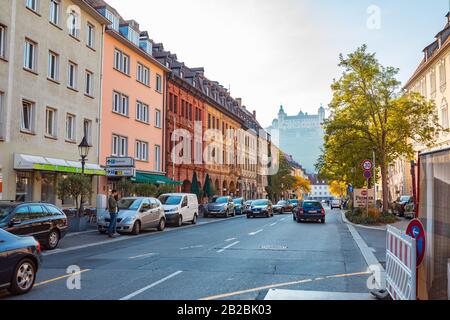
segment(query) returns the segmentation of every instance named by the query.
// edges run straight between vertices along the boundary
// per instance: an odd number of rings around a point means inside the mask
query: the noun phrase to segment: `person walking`
[[[117,190],[112,190],[112,191],[108,199],[108,208],[110,216],[110,220],[108,232],[108,236],[111,238],[118,236],[118,235],[116,231],[117,222],[118,210],[119,212],[118,203],[118,194]]]

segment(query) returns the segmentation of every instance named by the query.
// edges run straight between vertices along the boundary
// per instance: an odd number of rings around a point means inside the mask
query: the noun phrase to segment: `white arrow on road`
[[[258,234],[264,231],[264,229],[261,229],[255,232],[249,233],[250,236],[253,236]]]

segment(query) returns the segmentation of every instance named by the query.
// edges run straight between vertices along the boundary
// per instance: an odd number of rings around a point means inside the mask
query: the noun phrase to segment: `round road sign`
[[[372,172],[369,170],[365,170],[364,172],[364,176],[366,179],[370,179],[372,176]]]
[[[369,171],[373,169],[373,165],[372,161],[368,160],[364,160],[362,163],[362,166],[364,170]]]
[[[426,242],[426,238],[425,231],[423,225],[420,220],[416,219],[415,219],[410,222],[406,231],[406,234],[416,239],[417,255],[417,268],[423,262],[425,254]]]

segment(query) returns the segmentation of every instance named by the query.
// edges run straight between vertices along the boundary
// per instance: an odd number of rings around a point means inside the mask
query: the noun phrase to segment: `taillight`
[[[41,246],[40,242],[37,242],[37,253],[40,254],[41,254]]]
[[[300,213],[298,214],[303,214],[304,213],[304,209],[302,208],[300,208],[298,212]]]
[[[324,216],[325,214],[325,209],[323,208],[322,207],[321,211]]]

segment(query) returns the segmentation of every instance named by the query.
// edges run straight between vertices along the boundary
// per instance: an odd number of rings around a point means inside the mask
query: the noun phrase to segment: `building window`
[[[128,75],[129,73],[130,67],[129,69],[130,60],[129,56],[117,49],[115,49],[114,56],[114,67],[115,69],[124,73]]]
[[[161,75],[157,74],[156,77],[156,91],[160,93],[162,93],[162,79]]]
[[[111,21],[112,23],[112,24],[108,26],[117,31],[119,31],[119,23],[120,25],[119,19],[118,17],[108,10],[106,8],[105,13],[105,15],[107,19]]]
[[[149,106],[139,101],[137,101],[136,106],[136,120],[147,123],[149,123]]]
[[[445,129],[449,129],[450,125],[449,126],[448,104],[445,98],[442,103],[441,110],[441,115],[442,127]]]
[[[37,2],[40,0],[26,0],[26,7],[32,10],[33,11],[38,12],[38,7],[39,3]]]
[[[126,116],[128,116],[129,108],[129,100],[128,96],[125,95],[118,92],[114,92],[113,95],[113,112]]]
[[[0,58],[6,58],[6,27],[2,25],[0,25]]]
[[[75,133],[75,116],[71,114],[67,114],[66,117],[66,140],[73,142],[76,140]]]
[[[75,90],[77,89],[78,75],[78,67],[75,63],[69,62],[68,67],[68,87]]]
[[[436,73],[435,69],[432,69],[432,70],[430,74],[430,82],[431,94],[434,94],[436,91]]]
[[[60,0],[51,0],[50,3],[50,12],[49,21],[53,24],[58,26],[60,24],[61,6]]]
[[[83,122],[83,133],[87,140],[89,145],[93,146],[92,131],[92,121],[87,119],[86,118]]]
[[[159,145],[155,145],[155,152],[154,157],[155,155],[155,168],[154,166],[155,171],[160,172],[161,172],[161,160],[160,162],[161,147]]]
[[[155,125],[157,128],[161,128],[161,111],[157,109],[156,108],[155,115]]]
[[[79,17],[77,13],[73,10],[72,10],[69,15],[68,24],[69,30],[69,34],[75,38],[79,39],[79,28],[80,24],[79,21]]]
[[[136,160],[143,161],[148,161],[148,143],[146,142],[140,141],[136,141],[136,145],[135,156]]]
[[[4,136],[4,109],[4,93],[0,91],[0,138],[3,138]]]
[[[126,137],[121,136],[117,135],[113,135],[112,138],[112,154],[113,156],[124,157],[128,156],[128,138]]]
[[[95,28],[92,24],[88,23],[87,26],[87,46],[91,48],[94,48],[95,42]]]
[[[32,133],[34,129],[34,103],[27,101],[23,101],[22,103],[21,124],[21,131]]]
[[[24,48],[24,68],[31,71],[36,72],[37,51],[37,45],[36,43],[31,41],[31,40],[26,39],[25,41]]]
[[[91,97],[93,96],[93,77],[94,79],[93,73],[87,70],[86,69],[85,76],[85,94]]]
[[[143,65],[139,63],[138,62],[137,71],[137,80],[142,83],[148,86],[150,85],[149,79],[150,73],[150,72],[149,68],[148,68]]]
[[[48,62],[48,78],[52,80],[57,81],[59,80],[59,55],[53,52],[49,51]]]
[[[446,84],[446,64],[444,58],[439,65],[439,73],[440,85],[442,86]]]
[[[32,201],[33,197],[33,182],[34,180],[31,172],[17,172],[16,177],[16,196],[15,200],[21,202]]]
[[[57,124],[56,117],[56,110],[52,108],[47,108],[46,111],[46,121],[45,132],[46,136],[52,137],[56,137],[56,122]]]

